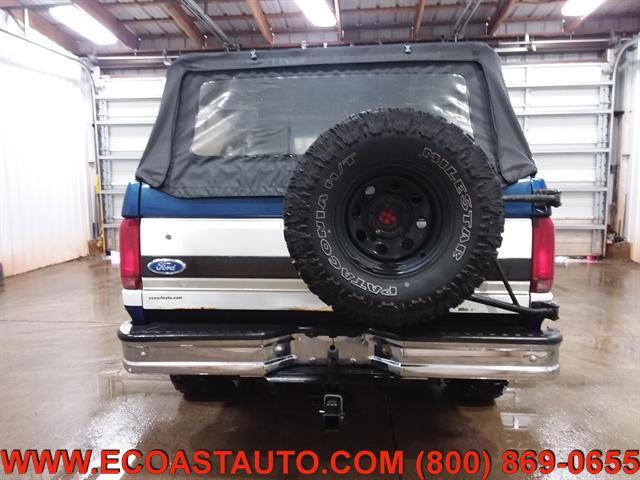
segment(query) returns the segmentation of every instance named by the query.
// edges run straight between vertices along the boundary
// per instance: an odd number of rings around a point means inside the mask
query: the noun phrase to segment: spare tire
[[[285,239],[296,269],[311,291],[336,311],[359,321],[388,326],[416,324],[441,316],[470,296],[492,268],[500,244],[504,220],[500,186],[496,172],[482,149],[458,127],[430,114],[407,109],[381,109],[353,115],[319,136],[302,157],[290,181],[284,204]]]

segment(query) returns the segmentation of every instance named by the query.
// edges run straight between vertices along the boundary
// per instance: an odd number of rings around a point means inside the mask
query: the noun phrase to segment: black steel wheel
[[[338,312],[368,323],[391,326],[414,324],[438,317],[470,296],[491,269],[501,241],[503,218],[500,183],[483,150],[457,127],[429,114],[405,109],[382,109],[354,115],[320,136],[304,155],[290,183],[285,199],[285,238],[296,269],[312,291]]]
[[[347,207],[344,212],[346,229],[340,229],[336,233],[342,246],[363,268],[375,274],[386,275],[404,275],[420,269],[435,255],[441,252],[442,245],[445,210],[438,192],[438,186],[430,182],[428,178],[418,177],[411,178],[410,170],[403,172],[398,169],[394,171],[381,170],[369,175],[366,180],[357,184],[347,195]],[[349,236],[344,236],[345,230]]]

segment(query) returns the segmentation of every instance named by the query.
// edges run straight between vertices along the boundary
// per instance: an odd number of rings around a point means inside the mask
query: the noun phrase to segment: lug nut
[[[381,348],[381,352],[386,356],[391,356],[392,352],[392,350],[391,345],[387,344],[383,344]]]
[[[274,348],[274,351],[276,355],[280,356],[284,354],[285,352],[285,346],[281,344],[277,344]]]

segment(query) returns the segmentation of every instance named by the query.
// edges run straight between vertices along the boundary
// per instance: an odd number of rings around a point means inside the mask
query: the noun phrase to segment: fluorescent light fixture
[[[296,0],[297,4],[311,24],[317,27],[332,27],[336,26],[336,18],[333,12],[325,0]]]
[[[57,20],[72,30],[96,44],[101,45],[111,45],[119,42],[114,34],[93,17],[83,10],[75,5],[62,5],[50,8],[48,12]]]
[[[561,12],[563,16],[570,17],[584,17],[588,15],[601,5],[606,0],[568,0],[563,6]]]

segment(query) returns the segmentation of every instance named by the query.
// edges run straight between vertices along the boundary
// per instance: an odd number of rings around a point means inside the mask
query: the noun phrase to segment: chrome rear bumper
[[[317,370],[323,367],[335,369],[362,367],[402,379],[454,378],[473,379],[499,379],[552,378],[559,372],[559,347],[562,338],[558,330],[551,328],[535,334],[475,334],[471,332],[427,338],[406,337],[369,330],[361,334],[330,337],[299,331],[271,336],[247,334],[245,338],[217,338],[190,335],[172,336],[165,331],[161,336],[135,335],[129,321],[120,327],[119,336],[121,340],[126,371],[133,373],[192,374],[223,375],[245,377],[265,377],[270,380],[301,382],[305,374],[279,375],[285,371],[304,372],[306,367]]]

